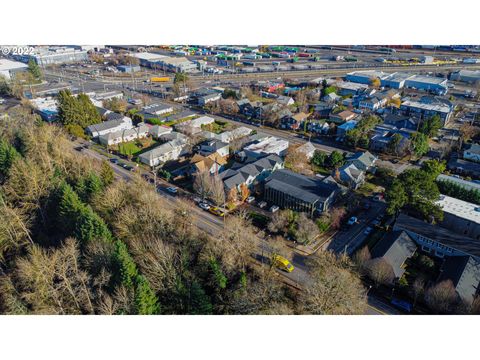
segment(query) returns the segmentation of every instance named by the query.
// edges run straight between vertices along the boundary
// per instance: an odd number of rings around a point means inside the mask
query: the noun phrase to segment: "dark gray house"
[[[458,256],[456,257],[450,257],[444,260],[441,270],[441,274],[438,280],[440,282],[446,280],[451,280],[460,299],[469,304],[471,304],[478,292],[480,281],[480,262],[475,258],[471,256]]]
[[[406,260],[411,257],[415,253],[417,246],[410,236],[404,231],[392,231],[394,232],[387,233],[376,245],[371,251],[372,259],[379,258],[383,258],[391,267],[397,279],[401,278],[405,271],[404,265]]]

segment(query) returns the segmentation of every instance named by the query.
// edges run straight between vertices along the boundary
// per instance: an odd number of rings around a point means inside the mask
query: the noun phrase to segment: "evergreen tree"
[[[9,171],[14,161],[19,155],[15,148],[8,143],[6,141],[0,140],[0,178],[8,176]]]
[[[107,161],[104,160],[102,163],[100,176],[105,187],[108,186],[114,182],[115,176],[114,172],[110,165],[109,165]]]
[[[30,58],[29,62],[28,63],[28,69],[29,73],[33,76],[33,78],[37,80],[41,79],[42,75],[40,68],[36,62],[33,58]]]
[[[196,281],[192,281],[188,290],[188,294],[184,294],[188,297],[188,314],[195,315],[205,315],[212,314],[213,309],[212,304],[210,299],[200,284]]]
[[[136,313],[140,315],[151,315],[158,314],[160,310],[158,300],[154,292],[151,288],[147,280],[141,275],[137,275],[136,279],[135,294],[134,298],[136,310]]]
[[[125,244],[122,241],[118,240],[115,243],[115,247],[114,260],[117,265],[118,271],[120,278],[121,283],[128,288],[132,288],[135,280],[138,274],[137,268],[132,258],[129,253]]]

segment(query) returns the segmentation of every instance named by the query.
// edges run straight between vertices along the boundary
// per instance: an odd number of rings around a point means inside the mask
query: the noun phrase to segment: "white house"
[[[142,123],[138,127],[105,134],[98,137],[99,142],[104,145],[113,145],[125,142],[133,141],[133,140],[147,137],[149,133],[146,125]]]
[[[297,151],[305,154],[307,158],[307,159],[311,159],[313,157],[315,150],[315,148],[311,142],[310,141],[306,143],[297,148]]]
[[[143,163],[148,165],[154,167],[169,161],[178,159],[180,155],[181,155],[185,145],[185,142],[180,140],[172,140],[140,155],[139,156],[139,160]]]
[[[170,113],[174,110],[172,106],[167,104],[166,104],[155,103],[150,105],[146,106],[142,109],[142,113],[143,113],[148,116],[156,116],[165,114]]]
[[[173,131],[172,127],[156,125],[155,125],[151,127],[150,126],[149,132],[152,137],[157,138],[165,134],[168,134],[172,132]]]
[[[178,131],[185,133],[195,134],[202,131],[200,126],[207,125],[215,122],[213,121],[216,121],[212,118],[207,116],[203,116],[196,119],[191,120],[179,123],[175,125],[175,129]]]
[[[216,139],[209,139],[200,144],[199,153],[200,155],[204,156],[208,156],[212,154],[216,153],[222,157],[225,157],[229,155],[229,146],[228,144]]]
[[[124,117],[121,119],[115,120],[111,120],[96,124],[88,126],[86,129],[87,134],[89,134],[92,138],[96,138],[102,135],[123,130],[127,130],[133,128],[132,121],[129,117]]]
[[[226,131],[219,134],[214,134],[213,137],[223,142],[228,143],[236,139],[250,135],[250,134],[253,130],[249,128],[242,126],[237,128],[230,131]]]
[[[288,141],[271,136],[268,136],[244,148],[245,154],[250,157],[257,158],[269,154],[275,154],[281,156],[285,156],[289,145]]]

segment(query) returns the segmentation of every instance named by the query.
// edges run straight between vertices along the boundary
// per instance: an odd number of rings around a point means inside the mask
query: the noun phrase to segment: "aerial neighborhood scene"
[[[67,45],[1,46],[0,65],[0,314],[195,315],[373,315],[480,314],[480,45],[134,45]]]

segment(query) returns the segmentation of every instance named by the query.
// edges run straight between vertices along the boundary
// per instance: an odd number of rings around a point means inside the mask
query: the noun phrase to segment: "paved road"
[[[346,252],[349,256],[363,244],[368,236],[364,234],[365,230],[378,215],[384,215],[386,206],[384,202],[376,202],[370,201],[371,206],[370,209],[362,211],[357,215],[358,223],[339,231],[324,247],[325,250],[331,250],[337,253]]]

